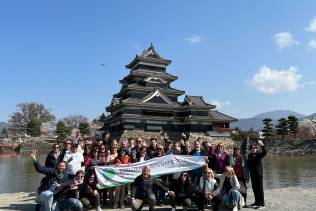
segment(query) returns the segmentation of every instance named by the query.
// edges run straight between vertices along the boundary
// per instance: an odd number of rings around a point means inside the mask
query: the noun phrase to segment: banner
[[[155,176],[177,173],[177,172],[188,171],[200,168],[205,165],[205,158],[201,156],[179,155],[168,155],[159,157],[142,162],[139,162],[130,164],[126,164],[103,166],[96,166],[95,169],[99,185],[103,188],[119,186],[120,185],[134,182],[134,179],[139,175],[140,175],[144,166],[148,166],[150,169],[150,175]]]

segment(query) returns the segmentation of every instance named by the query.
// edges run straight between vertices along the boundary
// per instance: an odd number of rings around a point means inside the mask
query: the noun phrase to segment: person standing
[[[267,153],[265,146],[263,144],[262,140],[258,140],[258,144],[261,148],[261,152],[257,152],[257,148],[255,145],[251,145],[250,148],[250,153],[248,156],[248,169],[249,169],[252,186],[253,192],[254,192],[255,202],[249,206],[258,209],[264,209],[265,207],[264,197],[263,184],[263,176],[262,159]]]
[[[66,170],[69,174],[70,178],[72,178],[76,175],[77,171],[82,169],[81,166],[81,165],[84,161],[84,159],[83,154],[77,151],[78,149],[78,143],[75,142],[71,144],[71,146],[70,151],[66,152],[66,153],[63,159],[66,163]]]

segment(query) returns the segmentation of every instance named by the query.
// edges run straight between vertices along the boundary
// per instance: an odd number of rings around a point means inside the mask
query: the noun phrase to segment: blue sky
[[[316,1],[222,1],[166,1],[119,1],[70,1],[26,1],[4,0],[0,2],[0,88],[1,92],[0,121],[7,121],[10,113],[16,111],[15,105],[22,102],[42,102],[59,118],[72,114],[82,114],[92,119],[105,111],[105,106],[109,105],[113,94],[119,91],[120,87],[118,81],[128,74],[126,65],[153,42],[155,48],[161,56],[173,61],[167,71],[180,78],[171,85],[178,89],[185,90],[188,95],[202,95],[207,102],[218,104],[220,111],[238,118],[250,117],[261,112],[279,109],[289,109],[305,114],[316,113],[314,93],[316,87]]]

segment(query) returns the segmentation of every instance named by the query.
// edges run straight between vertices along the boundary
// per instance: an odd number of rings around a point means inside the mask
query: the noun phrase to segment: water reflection
[[[264,168],[264,181],[266,188],[299,187],[316,187],[316,177],[314,173],[316,169],[316,164],[315,166],[316,158],[314,157],[266,157],[263,162]]]
[[[264,173],[264,184],[266,189],[289,187],[316,188],[316,174],[314,173],[316,169],[316,157],[266,157],[263,159]],[[40,181],[43,176],[35,172],[32,162],[30,157],[25,155],[18,155],[10,153],[5,153],[7,154],[0,153],[0,176],[1,180],[0,187],[0,193],[19,192],[34,192],[38,186]],[[43,164],[46,155],[38,155],[39,161]]]

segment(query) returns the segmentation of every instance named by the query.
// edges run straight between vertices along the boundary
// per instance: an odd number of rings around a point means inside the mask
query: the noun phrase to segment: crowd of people
[[[37,204],[36,209],[49,211],[56,210],[73,210],[94,209],[101,211],[101,207],[122,208],[129,202],[132,210],[140,211],[144,205],[148,204],[150,211],[159,206],[170,203],[172,211],[176,210],[176,206],[181,205],[185,211],[194,203],[198,210],[203,210],[207,207],[217,210],[222,206],[229,207],[234,211],[246,206],[257,209],[265,208],[263,188],[263,173],[261,160],[266,154],[266,150],[261,140],[255,145],[249,146],[249,156],[242,155],[239,147],[234,147],[233,151],[227,151],[222,143],[215,146],[202,140],[196,140],[192,144],[184,137],[178,142],[173,142],[168,139],[164,140],[164,145],[158,144],[156,138],[145,141],[141,138],[130,138],[122,141],[97,139],[93,141],[88,138],[84,139],[78,134],[74,139],[65,139],[62,149],[59,143],[54,144],[52,149],[47,156],[43,166],[37,161],[36,150],[31,155],[36,171],[44,175],[37,192]],[[149,166],[144,166],[140,174],[132,184],[126,184],[111,188],[99,188],[95,171],[95,166],[117,165],[140,162],[170,154],[181,155],[204,156],[206,163],[204,167],[186,172],[179,172],[171,175],[151,176]],[[246,205],[247,195],[247,184],[250,177],[255,198],[254,204]]]

